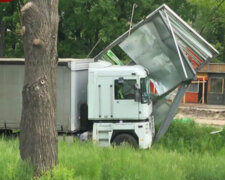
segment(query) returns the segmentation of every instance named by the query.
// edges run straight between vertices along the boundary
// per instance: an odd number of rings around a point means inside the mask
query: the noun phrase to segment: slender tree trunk
[[[37,173],[51,169],[57,162],[57,142],[56,119],[56,71],[58,59],[57,54],[57,44],[58,22],[59,21],[58,14],[58,0],[32,0],[24,5],[21,10],[22,18],[22,27],[21,32],[23,37],[23,41],[25,57],[25,77],[22,95],[23,95],[23,102],[22,115],[20,127],[20,154],[22,159],[30,161],[34,166]]]
[[[5,42],[6,27],[6,26],[5,22],[1,21],[3,22],[0,22],[0,58],[4,57]]]

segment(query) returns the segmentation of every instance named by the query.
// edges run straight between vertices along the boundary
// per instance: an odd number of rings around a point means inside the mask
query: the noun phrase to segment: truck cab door
[[[95,97],[96,98],[96,102],[95,106],[97,107],[95,112],[96,114],[95,118],[100,119],[107,120],[111,120],[113,115],[112,108],[112,93],[113,95],[112,89],[113,85],[112,84],[112,79],[111,77],[107,77],[101,76],[103,77],[98,77],[96,86],[97,84],[96,90],[97,88],[97,93]]]
[[[114,79],[114,83],[113,106],[113,119],[124,120],[135,120],[139,119],[139,103],[137,102],[135,102],[135,84],[139,83],[138,82],[136,78],[129,79],[117,78],[119,79]]]

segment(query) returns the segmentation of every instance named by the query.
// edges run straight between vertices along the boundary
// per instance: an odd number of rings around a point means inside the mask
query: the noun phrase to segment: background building
[[[183,99],[183,103],[193,103],[212,104],[219,104],[217,105],[225,104],[225,89],[224,85],[225,75],[225,65],[224,63],[216,64],[212,63],[207,65],[203,67],[197,75],[197,80],[193,81],[192,82],[187,91]]]

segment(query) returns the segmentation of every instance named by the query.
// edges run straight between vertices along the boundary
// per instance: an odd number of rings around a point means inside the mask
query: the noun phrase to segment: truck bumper
[[[154,133],[152,127],[151,122],[120,122],[118,123],[94,123],[93,130],[93,142],[101,146],[105,147],[110,146],[112,139],[112,137],[113,133],[117,131],[117,132],[121,131],[124,133],[132,131],[135,133],[138,138],[138,140],[139,148],[144,149],[146,149],[150,147],[152,143],[153,135]]]

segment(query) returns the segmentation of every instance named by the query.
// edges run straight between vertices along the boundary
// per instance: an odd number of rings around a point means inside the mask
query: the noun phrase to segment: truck
[[[148,148],[152,145],[153,141],[158,141],[166,132],[175,115],[180,102],[188,86],[195,77],[199,69],[218,55],[218,51],[211,45],[166,5],[164,4],[149,15],[126,32],[116,39],[92,59],[59,59],[57,74],[57,130],[60,132],[76,134],[82,132],[92,131],[92,141],[101,146],[108,146],[111,144],[119,145],[125,142],[137,147],[144,149]],[[22,102],[21,94],[23,85],[24,73],[24,59],[14,59],[0,59],[0,130],[10,130],[19,129],[21,116]],[[109,51],[112,52],[116,48],[121,51],[114,51],[133,61],[128,65],[115,65],[105,60]],[[168,95],[176,90],[175,96],[172,100],[168,99]]]

